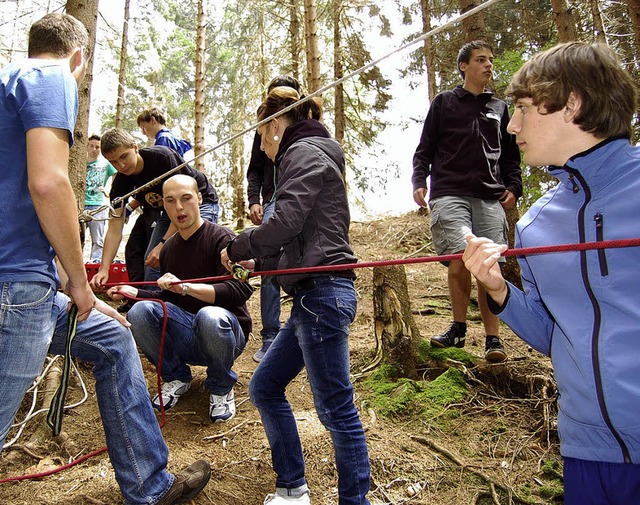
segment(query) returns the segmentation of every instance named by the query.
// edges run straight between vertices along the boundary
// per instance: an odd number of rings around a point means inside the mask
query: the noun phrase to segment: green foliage
[[[402,417],[417,413],[429,420],[441,413],[443,409],[449,405],[459,402],[466,397],[468,393],[463,374],[455,368],[450,368],[434,380],[430,382],[409,380],[405,378],[395,379],[397,371],[394,367],[387,365],[383,365],[367,379],[366,383],[373,393],[372,406],[384,416],[391,417]],[[455,416],[456,412],[452,410],[451,415]]]

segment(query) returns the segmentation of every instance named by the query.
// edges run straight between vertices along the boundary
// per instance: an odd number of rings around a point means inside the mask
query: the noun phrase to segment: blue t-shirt
[[[14,63],[0,70],[0,203],[0,282],[15,281],[29,281],[48,282],[55,286],[58,282],[54,261],[54,252],[40,226],[28,188],[26,149],[26,132],[31,129],[42,127],[68,130],[70,146],[73,141],[73,130],[77,116],[78,102],[77,85],[66,61],[29,59]]]

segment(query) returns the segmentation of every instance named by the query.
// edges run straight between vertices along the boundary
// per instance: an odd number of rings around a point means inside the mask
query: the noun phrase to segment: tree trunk
[[[608,44],[607,37],[605,29],[602,18],[601,11],[599,5],[598,0],[590,0],[590,6],[592,14],[594,27],[595,36],[597,41],[601,43]]]
[[[374,328],[377,341],[381,343],[382,349],[382,362],[396,368],[400,377],[417,378],[416,364],[419,360],[419,349],[420,335],[411,312],[410,301],[407,288],[406,272],[403,266],[388,266],[373,268],[373,286]]]
[[[562,43],[576,40],[576,24],[573,13],[566,0],[551,0],[553,16],[558,32],[558,40]]]
[[[205,150],[205,81],[206,25],[207,17],[205,11],[205,0],[198,0],[197,28],[196,39],[195,83],[195,90],[194,111],[195,119],[194,142],[194,154],[197,158],[195,164],[195,168],[204,173],[204,157],[200,156]]]
[[[317,90],[321,87],[320,61],[320,53],[318,39],[317,23],[316,0],[304,0],[305,28],[305,37],[307,61],[307,83],[308,91],[311,93]]]
[[[435,57],[435,51],[431,37],[424,40],[424,46],[423,48],[427,73],[428,85],[428,90],[429,100],[432,101],[437,94],[436,74],[434,65]],[[420,0],[422,16],[423,33],[427,33],[432,30],[431,23],[431,11],[428,0]]]
[[[125,0],[123,29],[120,54],[120,62],[118,78],[117,97],[115,123],[116,128],[121,128],[124,105],[124,96],[126,80],[127,55],[128,33],[128,28],[130,16],[130,0]]]
[[[244,145],[243,138],[239,137],[231,142],[231,159],[232,167],[231,180],[233,191],[233,211],[237,229],[243,229],[246,211],[244,185]]]
[[[98,10],[98,0],[68,0],[66,4],[66,12],[75,17],[84,24],[89,33],[89,42],[86,50],[87,65],[85,78],[78,88],[79,103],[78,108],[78,115],[74,129],[74,145],[70,152],[69,169],[69,177],[76,199],[77,207],[79,211],[84,208],[88,138],[88,125],[93,66],[93,56],[95,48],[95,39]]]
[[[298,80],[300,80],[300,69],[301,51],[300,30],[299,5],[299,0],[291,0],[290,11],[290,39],[291,61],[291,75]]]
[[[468,42],[481,39],[485,36],[485,24],[483,12],[479,12],[462,20],[462,25],[465,36],[465,41]],[[463,14],[476,7],[482,2],[475,0],[460,0],[460,13]]]
[[[627,7],[632,23],[634,31],[636,48],[636,54],[640,53],[640,0],[626,0]]]
[[[513,256],[506,257],[506,263],[502,269],[502,273],[505,279],[509,281],[518,287],[522,288],[521,273],[517,258]],[[509,228],[507,235],[508,243],[508,247],[511,249],[515,247],[515,232],[516,224],[520,217],[520,213],[516,205],[514,207],[506,211],[506,215]]]
[[[342,38],[341,29],[342,5],[342,0],[333,0],[334,48],[334,80],[340,80],[343,76]],[[335,86],[335,140],[342,144],[344,143],[345,127],[344,91],[343,84],[341,83]]]

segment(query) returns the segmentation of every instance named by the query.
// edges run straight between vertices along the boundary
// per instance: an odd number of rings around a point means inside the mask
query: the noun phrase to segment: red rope
[[[327,265],[276,270],[267,270],[249,273],[249,277],[331,272],[363,268],[435,262],[444,262],[462,259],[462,254],[451,254],[447,255],[437,255],[415,258],[411,258],[332,265]],[[507,249],[501,256],[526,256],[551,253],[592,250],[614,248],[640,247],[640,238],[609,240],[568,244]],[[233,279],[232,274],[212,277],[198,278],[179,281],[175,284],[187,282],[197,283],[204,282],[220,282]],[[131,282],[126,284],[136,286],[155,284],[155,282],[143,281],[139,282]],[[126,283],[107,283],[105,287],[117,286]]]

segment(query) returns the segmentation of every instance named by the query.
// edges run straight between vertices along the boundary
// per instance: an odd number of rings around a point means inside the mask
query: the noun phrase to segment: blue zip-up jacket
[[[510,284],[508,297],[499,313],[500,318],[534,348],[551,357],[559,390],[559,409],[558,422],[562,456],[594,461],[640,464],[640,262],[640,247],[533,255],[520,259],[524,292]],[[564,167],[552,167],[550,171],[561,183],[537,201],[517,224],[516,247],[527,247],[640,237],[640,147],[630,146],[628,139],[610,139],[570,159]]]

